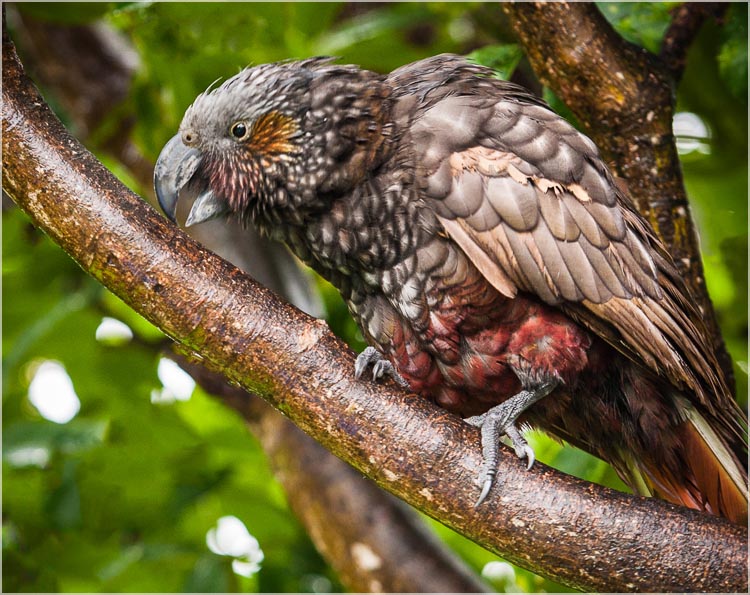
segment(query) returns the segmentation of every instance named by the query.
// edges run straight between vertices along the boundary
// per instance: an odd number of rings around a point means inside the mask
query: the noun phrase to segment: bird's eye
[[[241,122],[236,122],[238,123],[233,124],[231,128],[231,133],[235,138],[240,139],[244,139],[247,135],[247,128],[245,124]]]

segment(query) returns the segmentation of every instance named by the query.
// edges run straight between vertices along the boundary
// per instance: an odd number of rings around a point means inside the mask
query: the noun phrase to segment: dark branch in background
[[[726,11],[729,6],[729,3],[685,2],[674,9],[672,16],[672,21],[663,38],[659,58],[669,70],[673,80],[677,84],[681,79],[686,63],[688,50],[698,32],[706,20],[711,17],[718,20]]]
[[[230,264],[198,245],[115,179],[56,119],[25,75],[10,40],[3,35],[3,183],[8,194],[40,227],[89,273],[209,367],[220,371],[231,381],[263,397],[324,446],[389,491],[497,554],[554,580],[588,591],[745,591],[747,587],[747,528],[657,500],[631,496],[567,476],[540,464],[527,472],[508,448],[500,452],[498,483],[485,505],[474,510],[477,470],[482,466],[478,431],[431,403],[392,387],[353,380],[354,354],[320,322],[290,306]]]
[[[706,287],[696,230],[689,209],[672,130],[674,111],[674,81],[667,64],[649,52],[626,41],[612,27],[593,3],[504,3],[503,7],[534,70],[542,82],[553,90],[573,112],[587,133],[597,144],[616,173],[627,182],[628,189],[638,208],[649,220],[667,246],[700,307],[713,340],[716,354],[733,390],[734,386],[732,367]],[[673,22],[671,49],[666,52],[678,63],[699,23],[697,13],[689,17],[690,27]]]
[[[153,176],[153,167],[131,140],[131,131],[135,123],[136,114],[123,111],[122,106],[128,95],[133,76],[137,67],[138,57],[132,47],[114,30],[102,24],[74,26],[65,26],[37,21],[24,15],[11,5],[7,11],[25,61],[44,86],[54,91],[54,96],[70,118],[74,132],[78,138],[86,138],[100,149],[115,157],[128,168],[135,179],[144,182],[147,189]],[[107,126],[106,122],[115,110],[120,114],[113,125]]]
[[[285,490],[289,504],[320,551],[350,592],[482,592],[487,586],[425,528],[423,521],[416,513],[385,492],[321,446],[259,398],[226,383],[223,377],[183,358],[181,363],[204,389],[241,413],[260,442]],[[133,145],[128,134],[135,122],[135,115],[117,111],[115,125],[104,126],[112,133],[104,135],[97,132],[127,96],[135,59],[127,42],[118,38],[115,30],[101,24],[71,27],[37,21],[9,9],[25,62],[45,88],[53,92],[78,132],[77,136],[123,162],[143,188],[151,187],[154,166]],[[309,313],[321,310],[311,293],[310,278],[297,266],[283,246],[262,240],[254,230],[216,223],[209,234],[204,231],[197,239]]]

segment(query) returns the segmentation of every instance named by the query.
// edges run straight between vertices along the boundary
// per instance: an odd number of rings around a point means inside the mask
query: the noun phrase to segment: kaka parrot
[[[254,66],[198,96],[185,113],[177,135],[163,148],[154,172],[159,205],[173,221],[182,188],[197,193],[185,225],[234,216],[284,243],[339,290],[370,346],[356,359],[356,376],[373,365],[373,377],[389,376],[481,429],[484,461],[480,502],[488,495],[496,470],[498,439],[504,434],[531,466],[535,456],[519,430],[521,424],[538,427],[609,462],[633,490],[745,523],[747,518],[746,418],[729,391],[699,312],[666,249],[609,171],[593,142],[522,87],[497,79],[492,71],[458,56],[442,55],[404,66],[386,76],[322,58]]]

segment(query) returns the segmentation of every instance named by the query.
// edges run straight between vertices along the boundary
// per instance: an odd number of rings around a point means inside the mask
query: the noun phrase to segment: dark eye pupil
[[[234,137],[238,138],[243,138],[246,134],[247,130],[245,125],[241,123],[237,123],[232,127],[231,131]]]

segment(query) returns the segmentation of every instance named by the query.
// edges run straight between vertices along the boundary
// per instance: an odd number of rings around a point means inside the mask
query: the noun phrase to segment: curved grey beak
[[[171,221],[175,222],[176,208],[180,192],[193,176],[201,162],[201,155],[199,151],[184,145],[179,134],[172,137],[162,150],[155,166],[154,173],[154,186],[160,207]]]
[[[196,172],[203,158],[201,152],[196,149],[184,145],[179,134],[170,139],[161,152],[154,169],[154,185],[159,204],[164,213],[172,222],[176,222],[176,210],[181,191],[187,186]],[[192,225],[213,219],[225,214],[227,210],[226,204],[217,198],[211,190],[205,190],[198,195],[194,202],[186,221],[186,226]]]

